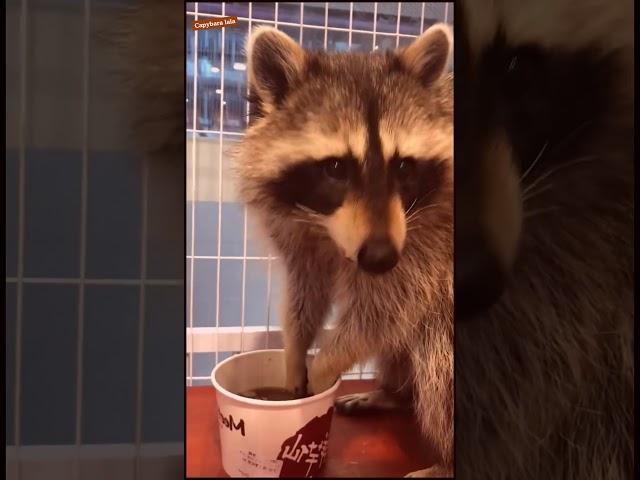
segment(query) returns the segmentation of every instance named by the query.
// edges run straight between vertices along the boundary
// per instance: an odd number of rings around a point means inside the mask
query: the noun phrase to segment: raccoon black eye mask
[[[395,193],[400,195],[405,211],[428,204],[435,195],[445,173],[442,163],[437,160],[417,160],[411,157],[400,157],[395,155],[388,163],[385,173],[387,177],[386,192],[367,192],[362,181],[362,172],[356,160],[352,156],[338,157],[331,157],[321,160],[310,160],[293,165],[283,172],[278,179],[271,182],[270,187],[272,194],[282,206],[291,207],[301,206],[324,215],[329,215],[341,206],[350,191],[357,197],[365,197],[372,194],[391,195]]]
[[[277,179],[271,182],[270,187],[272,194],[282,206],[293,207],[300,205],[319,213],[326,215],[330,214],[342,205],[350,186],[357,178],[357,167],[353,158],[349,157],[338,158],[332,157],[321,161],[313,160],[298,163],[290,167]]]

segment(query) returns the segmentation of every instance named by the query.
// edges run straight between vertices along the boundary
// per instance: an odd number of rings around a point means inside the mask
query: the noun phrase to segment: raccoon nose
[[[474,237],[457,238],[455,244],[455,265],[454,274],[455,316],[456,320],[467,320],[483,312],[493,305],[500,297],[505,287],[506,279],[506,274],[496,256],[492,254],[492,250],[482,238]]]
[[[388,237],[383,236],[379,237],[374,237],[367,240],[360,249],[358,253],[358,265],[365,271],[374,274],[381,274],[387,272],[397,264],[399,257],[398,251]]]

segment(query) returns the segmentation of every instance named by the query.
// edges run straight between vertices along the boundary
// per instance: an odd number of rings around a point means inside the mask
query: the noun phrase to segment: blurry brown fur
[[[456,279],[456,475],[462,479],[633,479],[633,126],[633,3],[629,0],[613,4],[599,0],[523,2],[497,0],[488,4],[470,1],[457,4],[456,78],[456,175],[456,269],[467,269],[468,298],[492,281],[503,285],[486,294],[499,294],[492,306],[466,322],[458,322],[458,307],[465,304]],[[472,263],[482,256],[494,259],[494,268],[478,268],[472,283]]]
[[[131,140],[139,150],[157,162],[180,163],[184,161],[185,145],[185,107],[184,28],[183,26],[185,3],[168,0],[141,0],[127,10],[117,9],[112,12],[106,7],[92,21],[99,22],[96,27],[97,34],[92,40],[108,47],[118,68],[113,73],[112,79],[118,81],[123,88],[119,95],[126,96],[131,122]]]

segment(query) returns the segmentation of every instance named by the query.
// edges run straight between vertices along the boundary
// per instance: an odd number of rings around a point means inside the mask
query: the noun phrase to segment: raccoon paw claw
[[[336,399],[335,403],[336,411],[342,414],[348,415],[371,410],[389,410],[401,407],[401,403],[382,390],[374,390],[376,391],[352,394],[342,396]]]

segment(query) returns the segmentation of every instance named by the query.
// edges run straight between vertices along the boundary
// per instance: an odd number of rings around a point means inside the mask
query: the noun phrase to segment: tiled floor
[[[334,414],[330,437],[328,459],[323,473],[323,477],[402,477],[408,473],[433,464],[435,459],[432,448],[421,438],[414,419],[409,413],[396,412],[355,417],[346,417]],[[188,387],[187,392],[187,477],[227,477],[220,462],[218,427],[214,413],[216,408],[214,387]],[[343,381],[338,393],[343,394],[370,390],[373,386],[373,381]]]

